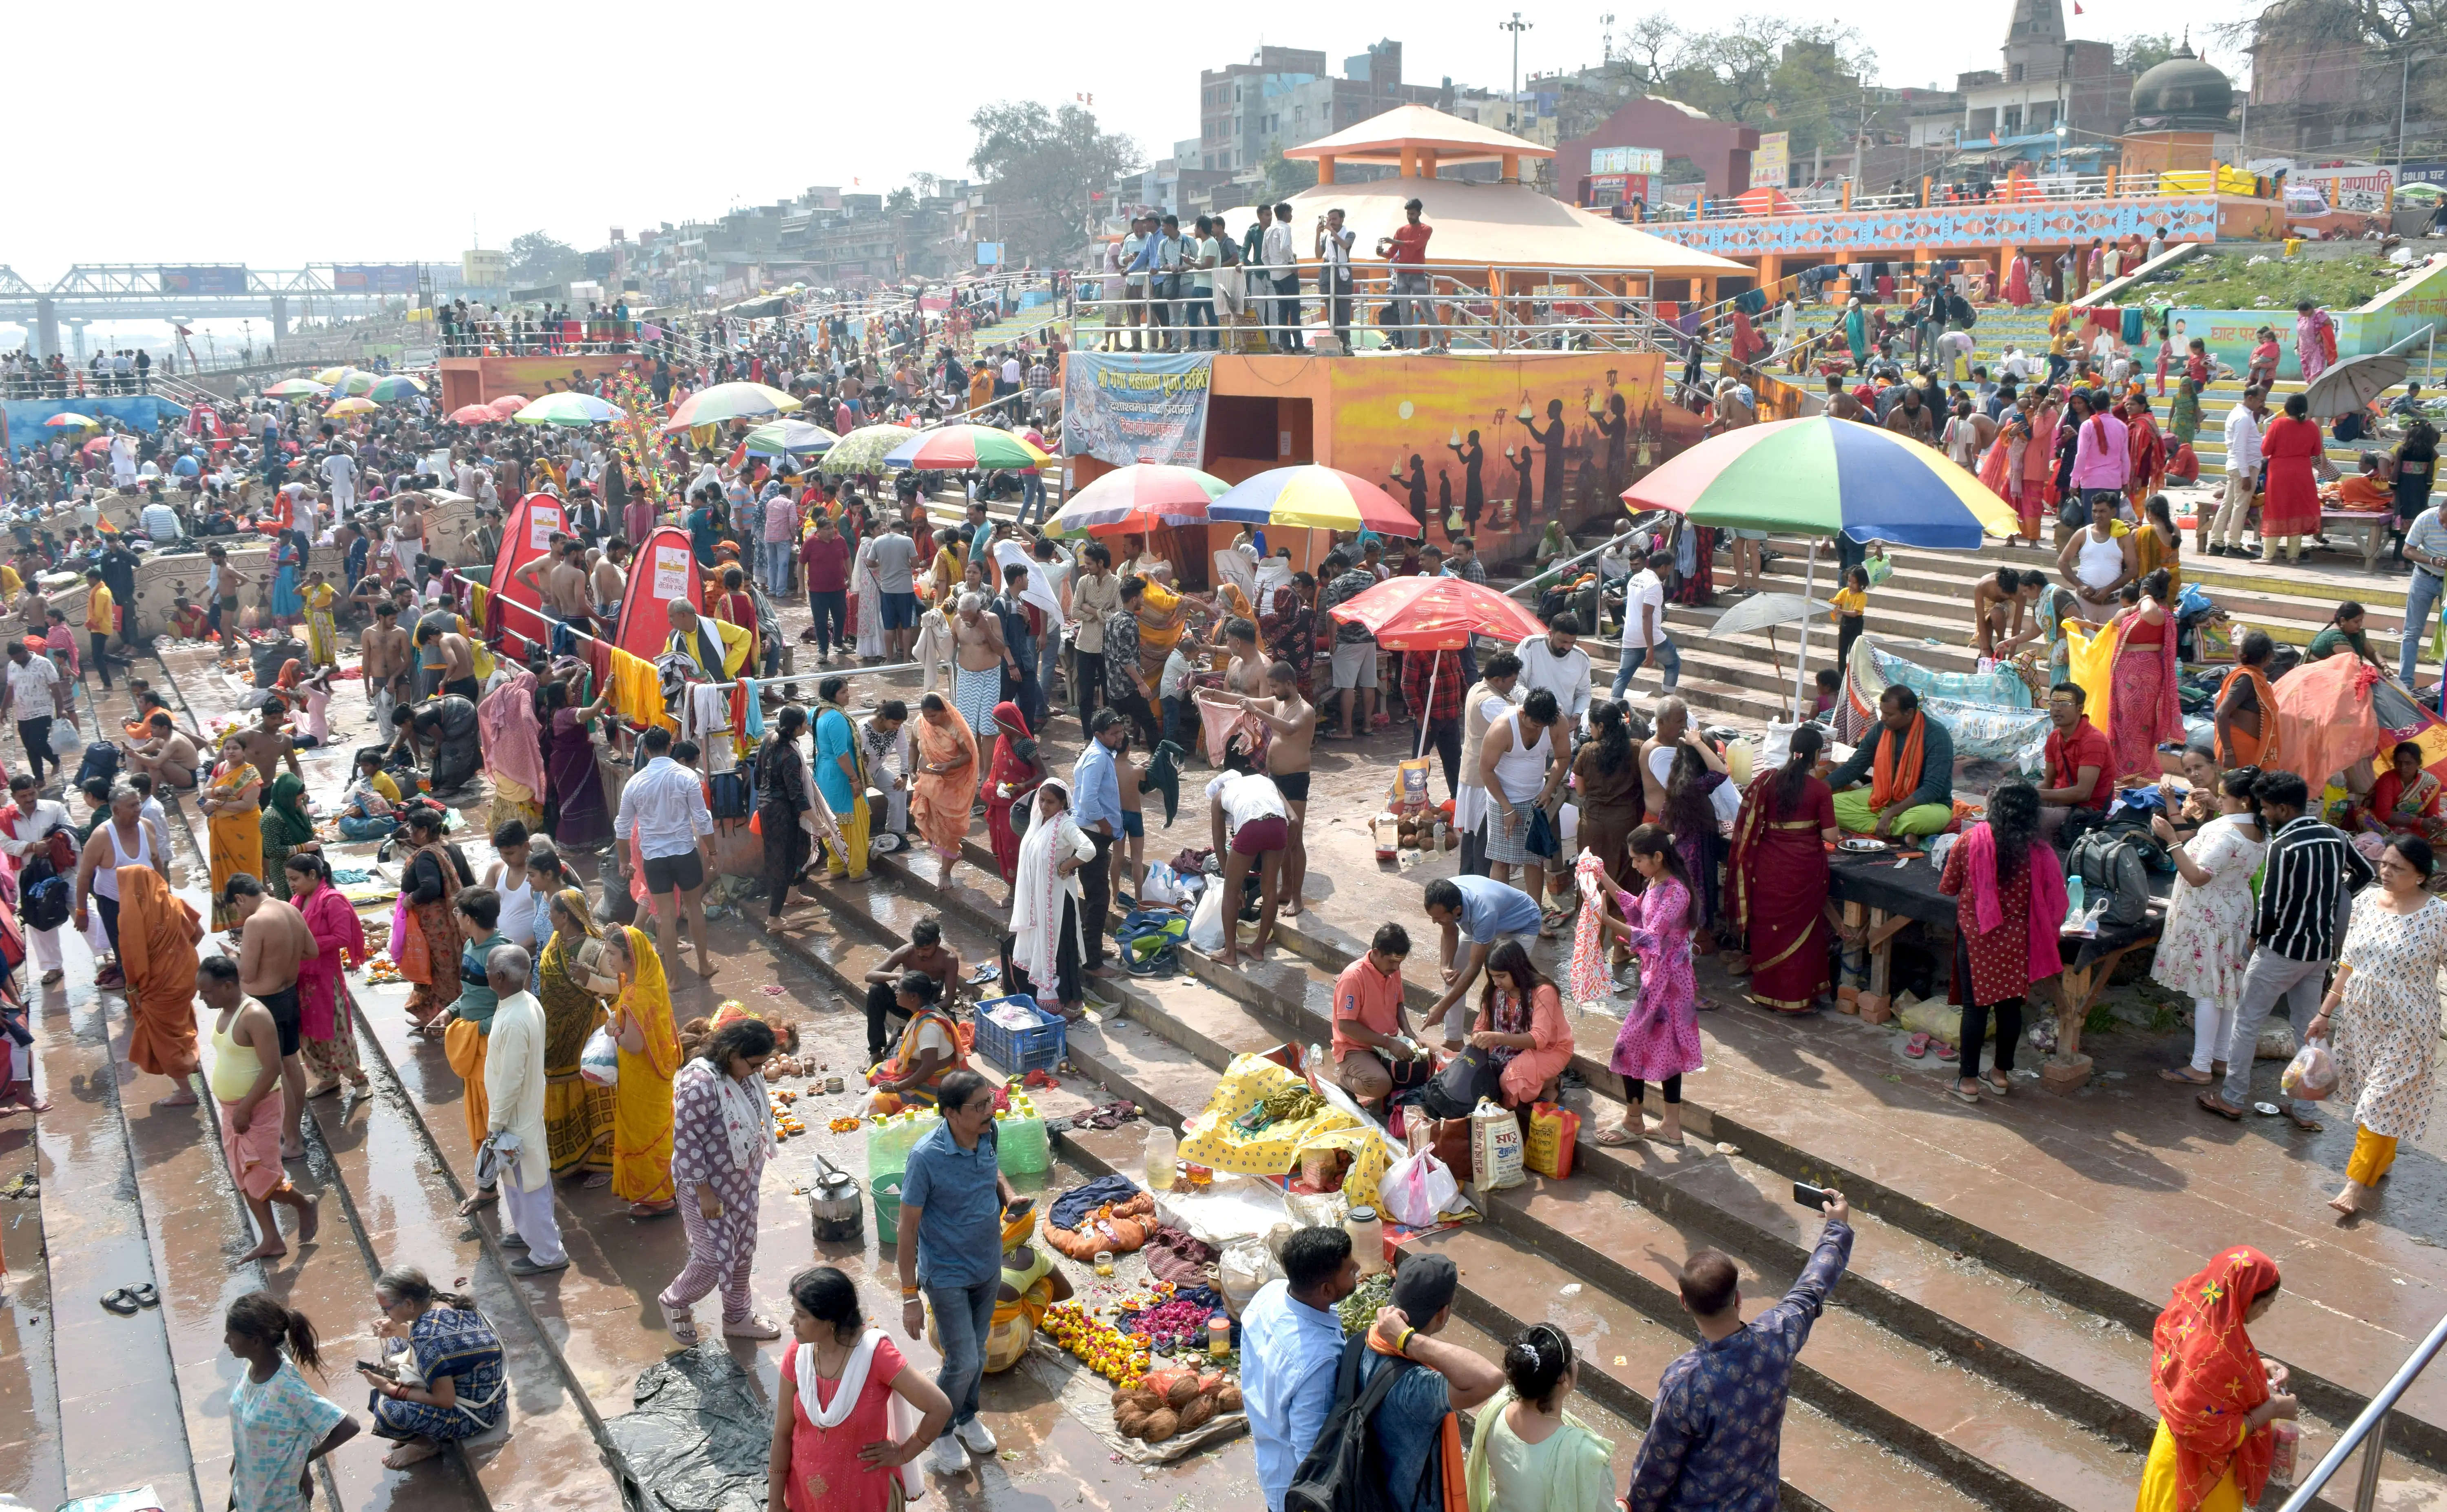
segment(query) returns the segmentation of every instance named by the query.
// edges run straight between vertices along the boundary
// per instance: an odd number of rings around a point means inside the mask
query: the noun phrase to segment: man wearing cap
[[[1448,1418],[1489,1400],[1506,1382],[1498,1365],[1436,1337],[1450,1321],[1460,1273],[1452,1258],[1440,1253],[1422,1252],[1406,1257],[1395,1275],[1391,1300],[1367,1333],[1350,1341],[1345,1350],[1360,1351],[1358,1389],[1364,1391],[1380,1370],[1400,1370],[1402,1374],[1370,1418],[1368,1466],[1397,1508],[1440,1506],[1445,1455],[1460,1452],[1460,1433],[1444,1431]]]

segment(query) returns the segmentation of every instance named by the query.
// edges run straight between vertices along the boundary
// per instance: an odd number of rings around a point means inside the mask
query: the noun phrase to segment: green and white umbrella
[[[890,470],[884,461],[885,455],[919,433],[909,427],[881,424],[858,427],[841,438],[823,457],[820,465],[823,471],[835,474],[878,473]]]
[[[794,420],[779,420],[755,427],[746,438],[745,448],[750,455],[772,456],[807,456],[821,454],[837,444],[841,438],[824,426]]]
[[[531,401],[509,417],[516,423],[534,425],[547,425],[579,427],[617,418],[620,412],[616,406],[590,395],[573,392],[555,392]]]
[[[671,419],[661,428],[667,433],[736,419],[760,419],[800,409],[803,403],[786,392],[757,383],[732,382],[715,385],[692,394],[674,410]]]

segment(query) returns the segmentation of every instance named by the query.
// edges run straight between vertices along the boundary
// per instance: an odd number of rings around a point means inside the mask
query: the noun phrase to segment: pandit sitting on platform
[[[1837,824],[1847,832],[1886,837],[1933,835],[1951,822],[1953,747],[1947,728],[1923,712],[1916,692],[1899,685],[1887,688],[1880,700],[1881,720],[1849,760],[1830,774]]]
[[[2361,473],[2346,476],[2322,490],[2323,505],[2342,510],[2385,512],[2394,510],[2396,498],[2393,481],[2385,475],[2385,460],[2380,452],[2364,451],[2360,456]]]
[[[684,656],[694,666],[695,675],[705,681],[723,682],[740,675],[748,664],[753,639],[752,633],[728,621],[701,616],[694,606],[684,600],[674,600],[667,608],[671,629],[664,654]]]

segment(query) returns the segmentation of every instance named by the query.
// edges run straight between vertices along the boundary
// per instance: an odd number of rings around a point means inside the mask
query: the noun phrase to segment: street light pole
[[[1519,49],[1521,33],[1534,26],[1523,20],[1520,11],[1513,11],[1509,22],[1499,23],[1499,29],[1506,29],[1512,34],[1512,55],[1510,106],[1508,117],[1510,129],[1517,135],[1519,130],[1518,111],[1519,79]]]

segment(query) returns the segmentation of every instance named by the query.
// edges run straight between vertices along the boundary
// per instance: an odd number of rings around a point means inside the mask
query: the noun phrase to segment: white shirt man
[[[616,825],[616,836],[625,841],[635,831],[642,858],[649,860],[681,856],[696,851],[699,838],[714,831],[699,775],[664,755],[652,758],[624,786]]]
[[[504,1170],[499,1187],[508,1223],[525,1242],[526,1254],[511,1263],[510,1269],[521,1276],[558,1269],[569,1263],[558,1229],[551,1186],[548,1135],[544,1120],[544,1020],[540,1002],[531,992],[514,990],[500,996],[487,1032],[484,1075],[488,1104],[488,1138],[514,1137],[518,1145],[515,1170]],[[518,979],[524,980],[526,952],[516,946],[496,947],[493,955],[519,962]],[[492,981],[506,986],[510,979],[505,972],[491,972]]]
[[[343,518],[355,506],[356,460],[344,450],[335,449],[322,463],[319,476],[330,485],[335,508]]]
[[[2223,428],[2227,451],[2225,490],[2212,523],[2197,533],[2199,546],[2207,548],[2211,537],[2231,555],[2243,551],[2244,523],[2255,494],[2262,462],[2261,428],[2266,417],[2266,407],[2255,410],[2249,403],[2238,402],[2229,413]]]
[[[1560,636],[1550,632],[1548,635],[1527,638],[1513,649],[1523,664],[1519,686],[1525,692],[1543,689],[1554,694],[1560,714],[1559,739],[1581,728],[1591,698],[1591,667],[1589,655],[1573,642],[1559,652],[1553,644]]]

